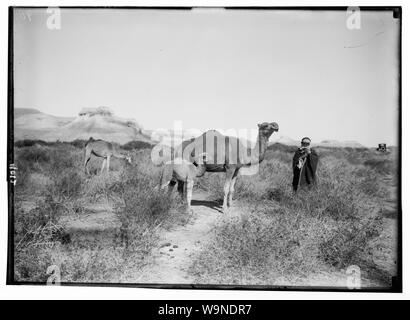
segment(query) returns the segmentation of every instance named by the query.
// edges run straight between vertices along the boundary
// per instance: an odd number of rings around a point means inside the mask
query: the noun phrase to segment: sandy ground
[[[142,274],[137,279],[130,279],[131,282],[138,283],[181,284],[190,284],[194,283],[193,277],[188,274],[187,270],[191,265],[194,255],[199,252],[208,239],[214,225],[222,214],[217,203],[207,200],[207,195],[202,192],[197,192],[194,196],[192,203],[192,215],[189,223],[183,226],[177,226],[170,230],[163,230],[161,233],[161,239],[158,247],[152,251],[151,262],[149,266],[143,270]]]

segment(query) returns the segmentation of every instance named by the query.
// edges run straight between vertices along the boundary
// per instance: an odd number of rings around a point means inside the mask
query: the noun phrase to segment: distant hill
[[[334,148],[366,148],[366,147],[355,141],[347,141],[327,140],[323,140],[322,142],[318,143],[312,143],[313,146],[327,147]]]
[[[287,136],[281,135],[273,134],[271,138],[270,139],[270,144],[280,144],[288,146],[299,146],[300,144],[300,142],[291,138]]]
[[[15,117],[19,117],[24,115],[33,114],[37,114],[42,113],[38,110],[33,108],[15,108],[14,111],[14,115]]]
[[[328,140],[324,140],[318,143],[312,142],[312,147],[318,147],[339,148],[365,148],[364,146],[359,143],[355,141],[348,141]],[[292,139],[292,138],[286,136],[280,135],[274,135],[270,140],[270,145],[275,144],[281,144],[287,146],[300,146],[300,141]]]
[[[132,141],[141,141],[151,143],[150,137],[142,133],[142,129],[135,120],[122,118],[117,116],[107,107],[101,107],[97,108],[89,108],[81,110],[77,117],[58,117],[41,112],[35,109],[25,108],[15,108],[14,113],[14,129],[15,141],[26,139],[37,139],[47,141],[72,141],[78,139],[86,140],[91,136],[96,139],[102,139],[122,144]]]

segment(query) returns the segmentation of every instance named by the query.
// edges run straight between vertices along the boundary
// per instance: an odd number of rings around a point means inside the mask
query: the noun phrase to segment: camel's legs
[[[109,172],[110,160],[110,156],[107,156],[107,174]]]
[[[167,186],[170,187],[170,181],[167,182],[167,183],[160,185],[159,185],[158,189],[161,190],[165,189]]]
[[[190,210],[191,210],[191,206],[192,196],[194,181],[191,179],[187,179],[186,183],[186,187],[187,205],[187,209]]]
[[[107,161],[106,158],[104,158],[102,164],[101,171],[101,173],[102,175]]]
[[[236,170],[228,169],[227,168],[226,174],[226,178],[224,186],[224,197],[223,204],[222,208],[224,212],[226,212],[228,208],[228,196],[230,189],[232,178],[234,175]]]
[[[88,163],[91,158],[91,152],[89,152],[86,148],[85,154],[84,169],[86,174],[89,174],[89,171],[87,165]]]
[[[229,193],[228,200],[228,205],[229,207],[232,206],[233,200],[233,196],[235,188],[235,185],[239,171],[238,169],[236,170],[235,170],[234,174],[231,180]]]

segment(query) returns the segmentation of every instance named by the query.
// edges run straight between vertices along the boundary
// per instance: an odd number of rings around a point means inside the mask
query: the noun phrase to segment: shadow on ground
[[[204,206],[214,210],[216,210],[220,212],[224,212],[222,210],[222,203],[221,201],[213,200],[197,200],[193,199],[191,202],[191,206]]]

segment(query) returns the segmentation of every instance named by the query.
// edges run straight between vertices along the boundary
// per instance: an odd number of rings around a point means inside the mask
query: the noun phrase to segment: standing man
[[[300,188],[298,187],[311,186],[315,183],[316,179],[316,170],[318,162],[318,156],[315,150],[311,149],[310,146],[311,141],[309,137],[304,137],[301,142],[301,146],[295,153],[293,159],[293,180],[292,185],[295,192]]]

